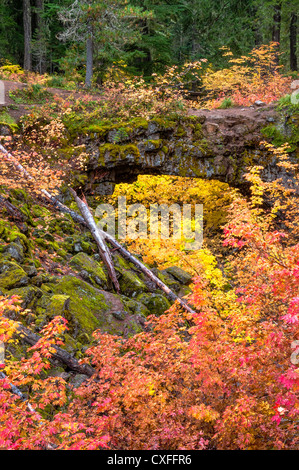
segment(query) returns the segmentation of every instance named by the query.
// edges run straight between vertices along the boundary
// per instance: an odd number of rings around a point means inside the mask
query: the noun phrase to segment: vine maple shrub
[[[210,99],[204,105],[208,108],[219,108],[225,101],[230,100],[231,105],[242,106],[249,106],[254,104],[258,100],[267,104],[276,101],[287,93],[292,79],[283,75],[281,71],[281,66],[277,65],[277,43],[273,42],[268,45],[264,45],[254,48],[248,55],[235,58],[228,47],[222,47],[224,57],[228,58],[228,67],[216,71],[209,65],[203,76],[203,83]]]
[[[228,221],[224,229],[224,244],[234,250],[222,273],[212,262],[208,269],[199,263],[190,300],[196,312],[192,314],[174,305],[164,315],[148,317],[147,330],[128,339],[95,331],[93,344],[82,361],[93,365],[95,373],[75,389],[62,378],[49,375],[52,344],[60,344],[67,324],[64,318],[57,316],[43,330],[41,339],[20,361],[7,359],[4,369],[7,378],[1,379],[0,408],[0,447],[7,449],[99,449],[197,449],[298,449],[299,369],[291,360],[293,341],[298,340],[299,300],[298,296],[299,274],[299,253],[298,234],[292,229],[298,225],[298,208],[296,167],[290,163],[285,147],[277,149],[269,145],[269,151],[275,153],[280,162],[288,171],[292,183],[286,189],[280,180],[265,184],[260,177],[260,167],[253,168],[247,176],[253,185],[251,201],[238,197],[232,202]],[[14,321],[3,315],[15,306],[16,298],[0,301],[0,340],[7,344],[13,340]],[[18,386],[29,402],[11,392],[11,384]],[[266,196],[271,202],[267,211],[262,205]]]

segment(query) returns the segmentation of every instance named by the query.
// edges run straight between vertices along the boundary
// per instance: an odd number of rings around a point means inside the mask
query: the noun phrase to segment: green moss
[[[125,159],[129,157],[133,157],[135,161],[138,161],[140,154],[138,147],[136,145],[132,144],[121,145],[117,144],[108,143],[100,146],[99,149],[99,164],[104,165],[106,157],[107,159],[108,157],[110,161],[114,161],[121,160]]]
[[[117,122],[106,119],[99,119],[92,114],[83,116],[73,112],[65,116],[63,120],[64,124],[68,130],[71,138],[73,138],[81,134],[86,134],[95,139],[105,139],[110,131],[123,129],[121,130],[128,135],[133,134],[141,129],[144,130],[148,128],[148,123],[146,119],[142,118],[136,118],[126,121],[121,121]]]
[[[43,237],[44,238],[35,238],[35,243],[41,248],[48,251],[51,255],[55,253],[61,257],[64,258],[68,257],[67,256],[67,250],[65,250],[65,245],[62,241],[61,243],[61,247],[58,242],[54,241],[53,242],[51,238],[51,234],[45,233]]]
[[[134,118],[134,119],[127,121],[122,121],[113,125],[113,130],[121,130],[127,135],[131,135],[142,130],[146,130],[148,127],[148,122],[146,119],[142,118]]]
[[[67,316],[68,308],[70,300],[70,297],[66,295],[51,295],[51,288],[47,292],[43,289],[44,294],[37,302],[35,306],[35,312],[39,317],[36,324],[40,327],[44,326],[45,324],[55,316]]]
[[[151,122],[155,123],[160,129],[165,130],[171,130],[175,128],[176,124],[177,123],[173,120],[168,119],[164,117],[156,117],[151,119]]]
[[[14,226],[12,226],[7,222],[3,220],[0,220],[0,239],[1,239],[8,243],[13,242],[19,242],[21,243],[23,247],[25,252],[30,252],[33,245],[25,235],[19,231],[18,227]]]
[[[166,267],[165,271],[167,274],[171,276],[179,282],[184,285],[186,285],[190,284],[192,280],[192,276],[181,268],[176,266],[172,266],[167,268]]]
[[[21,302],[20,304],[23,309],[32,308],[37,298],[39,298],[42,294],[41,290],[38,288],[30,285],[28,286],[17,288],[15,288],[9,291],[9,294],[18,296],[20,298]]]
[[[275,146],[279,146],[286,142],[286,139],[284,135],[277,129],[275,125],[271,124],[272,125],[267,126],[261,130],[262,135],[271,140],[271,141]]]
[[[13,132],[15,132],[18,128],[18,126],[16,122],[12,116],[11,117],[7,111],[4,111],[0,113],[0,126],[6,126]]]
[[[160,294],[145,294],[143,293],[137,297],[137,300],[144,304],[148,310],[151,314],[160,315],[164,314],[170,307],[171,305],[167,298],[164,296]]]
[[[150,313],[147,307],[142,303],[137,301],[138,300],[131,299],[127,297],[123,296],[123,301],[125,306],[129,311],[131,313],[141,315],[145,317],[147,317]]]
[[[179,125],[176,130],[174,134],[175,137],[181,138],[186,136],[187,135],[187,131],[186,130],[182,125]]]
[[[163,141],[162,139],[158,139],[154,140],[153,139],[149,139],[145,144],[146,146],[151,148],[152,149],[157,149],[155,150],[161,149],[163,145]]]
[[[295,151],[298,147],[299,139],[299,116],[298,112],[290,112],[290,114],[284,117],[284,126],[271,124],[263,128],[261,132],[273,145],[277,147],[289,142],[290,147],[289,152]]]
[[[122,334],[122,324],[114,318],[111,313],[111,304],[107,302],[103,293],[86,282],[75,277],[71,276],[64,276],[60,282],[52,286],[54,295],[61,295],[68,296],[70,300],[68,306],[68,310],[65,315],[69,322],[73,337],[77,337],[78,334],[85,333],[89,335],[95,330],[98,329],[114,334]]]
[[[52,214],[51,213],[47,208],[35,204],[30,207],[30,211],[33,216],[38,218],[39,217],[46,217]]]
[[[197,122],[193,127],[193,136],[196,140],[200,140],[203,141],[203,134],[202,127],[201,123]]]
[[[89,282],[96,287],[101,286],[99,287],[108,288],[108,283],[107,278],[104,271],[99,263],[90,257],[86,254],[82,252],[76,255],[69,260],[69,265],[73,267],[75,270],[79,272],[81,276],[84,280]]]
[[[25,286],[29,283],[28,277],[25,271],[16,263],[8,260],[1,256],[0,261],[0,288],[6,289],[10,289],[14,287],[20,287]]]
[[[118,268],[115,270],[121,274],[119,281],[121,291],[124,295],[132,297],[136,297],[140,292],[144,292],[147,288],[145,284],[140,278],[137,274],[132,271],[126,270],[121,270]]]

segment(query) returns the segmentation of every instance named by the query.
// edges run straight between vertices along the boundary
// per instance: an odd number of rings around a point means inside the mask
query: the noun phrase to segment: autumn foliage
[[[261,177],[261,167],[252,168],[247,175],[251,188],[251,197],[247,199],[219,183],[195,182],[165,177],[160,188],[152,177],[151,184],[142,178],[126,192],[129,202],[140,202],[140,193],[151,202],[170,202],[169,196],[190,204],[199,197],[205,202],[204,217],[211,235],[215,226],[223,225],[223,245],[226,255],[216,259],[207,247],[193,254],[183,253],[179,246],[168,240],[159,245],[147,241],[147,248],[137,242],[132,246],[150,262],[154,259],[159,267],[178,259],[194,275],[192,291],[188,299],[196,313],[191,314],[174,305],[164,315],[147,317],[146,330],[127,339],[95,331],[92,344],[81,361],[93,365],[95,373],[76,388],[62,377],[51,375],[51,363],[54,344],[63,347],[67,320],[57,315],[41,332],[41,339],[18,360],[8,356],[0,371],[0,449],[120,449],[125,450],[150,449],[187,450],[218,449],[297,449],[299,444],[298,428],[299,414],[299,355],[296,351],[299,319],[298,167],[290,162],[287,145],[277,148],[263,142],[288,178],[265,183]],[[23,137],[19,143],[5,136],[1,140],[12,151],[13,157],[33,176],[31,181],[20,172],[16,178],[16,165],[3,157],[0,164],[0,184],[12,187],[22,186],[39,192],[43,189],[54,191],[66,177],[65,166],[60,165],[59,152],[66,144],[67,134],[87,126],[91,129],[116,119],[125,121],[137,117],[148,119],[156,115],[180,115],[190,106],[216,108],[229,98],[234,105],[248,106],[258,99],[270,104],[284,94],[290,81],[277,69],[275,44],[254,49],[248,56],[235,59],[227,48],[223,51],[229,62],[226,70],[214,70],[204,60],[179,67],[170,67],[160,76],[153,75],[151,83],[123,76],[119,82],[107,79],[103,87],[104,93],[95,100],[89,95],[79,99],[71,95],[66,99],[56,97],[35,109],[23,119]],[[29,315],[28,311],[22,312],[16,297],[0,298],[0,340],[9,347],[17,345],[15,316]],[[206,94],[195,102],[185,101],[190,81],[201,82]],[[67,163],[83,169],[86,155],[78,144]],[[7,67],[5,78],[24,78],[22,70]]]
[[[43,330],[41,339],[21,361],[7,361],[4,370],[6,377],[1,379],[0,447],[7,449],[155,449],[298,449],[298,394],[299,378],[294,343],[298,338],[299,302],[298,294],[299,276],[299,251],[298,238],[289,223],[298,224],[289,214],[298,213],[296,167],[290,163],[285,146],[279,149],[269,146],[289,173],[291,184],[286,189],[281,180],[265,184],[260,177],[260,168],[255,168],[246,176],[252,182],[252,197],[249,201],[239,196],[234,197],[224,232],[224,244],[232,253],[221,271],[214,261],[199,262],[190,301],[197,312],[191,315],[174,305],[163,316],[149,316],[146,331],[127,339],[95,331],[93,344],[82,361],[91,363],[95,369],[94,375],[75,388],[59,377],[48,375],[53,344],[60,344],[67,324],[64,318],[56,317]],[[13,338],[14,322],[3,315],[14,308],[16,298],[1,301],[0,339],[7,343]],[[11,392],[11,383],[23,391],[26,401]],[[271,203],[266,210],[263,203],[266,197]]]

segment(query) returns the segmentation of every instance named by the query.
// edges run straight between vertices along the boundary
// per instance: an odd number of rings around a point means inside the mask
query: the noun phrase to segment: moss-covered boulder
[[[180,267],[172,266],[173,267],[169,267],[162,271],[164,273],[171,276],[173,278],[181,283],[181,284],[186,285],[190,284],[192,280],[192,276],[181,268]]]
[[[0,257],[0,289],[11,289],[15,287],[20,287],[28,285],[29,279],[26,273],[16,262],[5,259],[5,257]]]
[[[23,248],[24,252],[29,252],[32,246],[30,242],[26,236],[22,233],[20,232],[19,228],[15,225],[13,225],[8,222],[4,220],[0,220],[0,237],[4,242],[9,243],[14,242],[20,244]],[[2,251],[6,247],[2,247]]]
[[[135,297],[142,292],[147,291],[147,287],[146,285],[140,278],[136,273],[130,270],[119,270],[118,268],[118,272],[121,274],[119,279],[119,283],[121,291],[121,293],[127,296],[131,297]]]
[[[138,301],[145,305],[150,314],[161,315],[170,308],[171,305],[169,301],[164,295],[155,293],[150,294],[146,294],[144,293],[137,297]]]
[[[77,271],[84,280],[90,283],[96,287],[108,288],[108,282],[107,277],[101,265],[94,259],[85,253],[81,252],[74,256],[73,256],[69,262],[69,265]]]
[[[65,237],[62,246],[63,249],[72,254],[76,254],[82,252],[83,252],[91,256],[96,249],[96,245],[92,240],[88,233],[87,233],[80,236],[80,235],[76,234],[73,236],[69,236]]]
[[[150,313],[147,307],[140,301],[133,299],[128,298],[130,297],[122,296],[123,303],[130,313],[132,313],[136,315],[141,315],[145,317],[147,317]]]
[[[134,270],[134,265],[117,254],[113,254],[113,261],[118,278],[119,283],[121,291],[121,294],[130,298],[135,297],[139,294],[148,290],[147,286],[145,282],[143,274]]]
[[[42,296],[42,291],[38,288],[34,286],[30,285],[27,286],[18,288],[15,288],[9,291],[9,295],[15,295],[19,297],[20,299],[20,304],[23,309],[34,307],[33,306],[36,300]]]
[[[69,297],[69,302],[64,313],[65,318],[69,321],[69,326],[71,330],[72,336],[78,336],[79,334],[86,333],[88,338],[96,328],[113,334],[123,334],[123,322],[113,316],[112,311],[115,309],[113,304],[117,302],[117,310],[124,306],[117,295],[109,294],[94,287],[88,283],[73,276],[65,276],[56,284],[52,286],[53,295]]]
[[[4,247],[3,253],[8,254],[18,263],[22,263],[24,259],[24,250],[22,245],[23,244],[19,243],[12,242],[10,243]]]

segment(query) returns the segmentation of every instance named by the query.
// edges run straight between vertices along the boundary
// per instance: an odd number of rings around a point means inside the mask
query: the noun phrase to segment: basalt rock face
[[[149,121],[141,120],[128,124],[120,124],[104,131],[88,133],[83,140],[89,157],[87,168],[88,177],[86,189],[96,194],[112,194],[115,183],[135,181],[139,174],[157,174],[214,179],[239,187],[245,187],[244,174],[249,165],[257,164],[265,166],[264,178],[269,179],[276,177],[278,169],[272,156],[261,145],[261,141],[265,140],[262,129],[275,125],[279,132],[287,134],[289,132],[285,120],[272,106],[261,108],[257,107],[193,111],[190,116],[173,120],[158,118]]]

